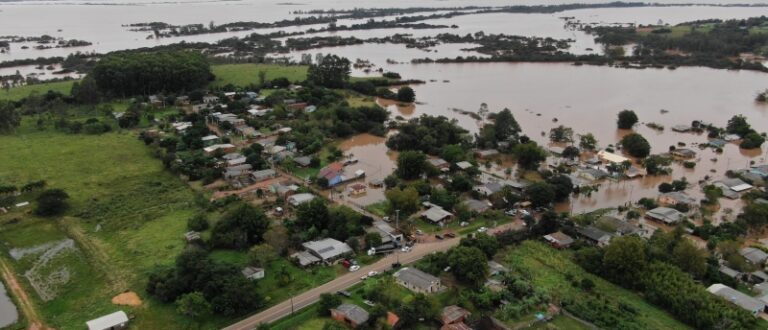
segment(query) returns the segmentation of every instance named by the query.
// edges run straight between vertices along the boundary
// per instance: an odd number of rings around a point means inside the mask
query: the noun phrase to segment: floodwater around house
[[[345,190],[344,194],[346,199],[362,207],[386,200],[383,187],[373,187],[370,182],[378,180],[383,180],[396,169],[397,152],[390,150],[386,147],[386,137],[381,137],[369,134],[359,134],[345,140],[339,145],[339,149],[343,151],[345,155],[355,157],[359,161],[344,168],[349,173],[353,173],[358,170],[363,170],[366,174],[365,178],[361,181],[359,180],[353,181],[341,188],[343,191],[347,187],[361,182],[367,186],[366,192],[356,196],[350,196]]]

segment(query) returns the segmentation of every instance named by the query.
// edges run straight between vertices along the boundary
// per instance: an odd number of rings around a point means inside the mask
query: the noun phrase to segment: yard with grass
[[[14,101],[19,100],[28,96],[32,93],[35,92],[39,94],[46,94],[49,90],[67,95],[70,93],[72,85],[76,80],[71,80],[69,81],[64,81],[34,84],[11,88],[7,90],[0,90],[0,100],[9,100]]]
[[[60,329],[80,329],[86,321],[121,309],[134,316],[132,324],[138,328],[160,328],[168,324],[187,322],[176,313],[173,305],[159,303],[144,294],[148,272],[159,266],[172,264],[184,246],[182,235],[186,230],[186,220],[197,211],[192,190],[180,180],[164,170],[160,161],[152,157],[149,151],[133,132],[117,131],[96,136],[59,133],[51,128],[39,130],[26,120],[14,135],[0,136],[0,183],[20,186],[32,181],[45,180],[48,188],[62,188],[70,195],[70,209],[63,217],[54,219],[42,218],[31,215],[31,208],[15,210],[0,217],[0,237],[3,241],[3,258],[8,260],[41,314],[46,325]],[[119,306],[111,304],[112,297],[126,291],[135,291],[144,302],[139,306]],[[17,259],[8,257],[11,249],[28,252]],[[18,201],[32,201],[34,193],[19,196]],[[24,276],[26,272],[38,273],[30,280]],[[213,319],[211,326],[219,326],[223,320]],[[42,295],[38,287],[44,283]]]
[[[574,304],[591,300],[606,304],[623,306],[635,312],[624,320],[634,323],[641,328],[658,329],[688,329],[688,326],[678,321],[666,312],[644,301],[642,297],[635,293],[615,285],[587,272],[569,259],[567,252],[556,250],[540,242],[526,241],[520,245],[509,248],[499,254],[507,265],[516,273],[524,274],[536,288],[561,301],[572,301]],[[591,292],[587,292],[573,285],[569,277],[575,280],[589,279],[596,285]],[[565,306],[570,311],[580,317],[590,320]]]
[[[246,86],[259,83],[259,72],[265,71],[267,81],[278,78],[286,78],[292,82],[305,81],[307,73],[308,66],[291,66],[272,64],[260,64],[246,63],[244,64],[233,64],[213,65],[212,70],[216,78],[212,85],[219,87],[229,84],[236,86]]]

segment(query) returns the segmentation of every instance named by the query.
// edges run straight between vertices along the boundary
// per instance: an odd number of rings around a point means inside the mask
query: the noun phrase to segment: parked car
[[[416,235],[420,235],[419,236],[423,235],[423,231],[421,229],[417,229],[416,231]]]
[[[440,240],[443,240],[444,238],[442,235],[438,234],[434,236],[436,237],[436,238]]]
[[[369,277],[366,275],[364,275],[359,278],[364,281],[365,280]]]
[[[487,231],[487,228],[485,227],[481,227],[476,231],[479,233],[483,233]]]
[[[386,222],[390,222],[390,218],[389,216],[385,216],[381,219]]]
[[[521,215],[524,216],[529,216],[531,215],[529,211],[524,209],[521,209],[520,212]]]
[[[505,211],[505,214],[509,216],[513,216],[517,215],[517,210],[515,209],[512,209]]]
[[[367,305],[372,307],[375,306],[375,303],[369,300],[364,300],[363,303]]]
[[[447,232],[449,233],[444,234],[445,237],[452,238],[456,237],[456,234],[451,232]]]
[[[378,272],[376,271],[369,271],[368,276],[371,277],[378,275]]]
[[[337,294],[340,295],[341,295],[348,298],[351,297],[351,293],[345,290],[340,290],[342,291],[337,291]]]
[[[411,251],[411,248],[409,246],[405,246],[401,248],[401,252],[406,252],[406,253]]]
[[[469,225],[469,223],[465,221],[463,222],[461,222],[460,225],[461,227],[465,227]]]
[[[349,271],[352,272],[356,271],[360,269],[360,266],[358,265],[353,265],[349,267]]]

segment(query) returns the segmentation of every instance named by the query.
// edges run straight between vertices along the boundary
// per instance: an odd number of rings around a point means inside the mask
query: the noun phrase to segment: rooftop
[[[90,321],[87,321],[86,324],[89,330],[104,330],[119,326],[128,322],[129,321],[128,317],[126,313],[122,311],[118,311],[111,314],[106,315]]]
[[[436,277],[415,268],[406,267],[397,271],[393,276],[401,281],[422,289],[427,290],[434,284],[438,283],[440,280]]]
[[[668,224],[680,222],[684,216],[684,214],[674,209],[665,207],[657,207],[657,208],[650,210],[646,213],[646,216],[656,220],[661,221]]]
[[[333,259],[339,256],[353,251],[347,244],[331,238],[326,238],[321,240],[305,242],[302,245],[306,250],[311,251],[318,256],[324,260]]]
[[[421,213],[422,216],[433,222],[438,222],[444,220],[444,219],[452,216],[453,214],[436,205],[434,205],[427,210]]]
[[[766,304],[761,301],[725,285],[717,283],[710,286],[707,290],[711,293],[721,297],[728,301],[733,303],[753,313],[763,310]]]
[[[352,321],[356,324],[362,324],[369,320],[369,313],[364,309],[354,304],[344,303],[335,308],[338,311],[344,314],[346,318]]]

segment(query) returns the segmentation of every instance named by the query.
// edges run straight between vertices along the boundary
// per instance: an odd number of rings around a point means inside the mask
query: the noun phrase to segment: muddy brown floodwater
[[[560,209],[578,213],[605,207],[613,207],[645,197],[657,197],[657,184],[684,177],[694,185],[701,180],[713,181],[723,177],[726,170],[746,168],[752,162],[759,164],[766,163],[766,149],[744,150],[733,143],[726,145],[722,154],[717,154],[710,149],[699,150],[698,144],[708,142],[706,135],[672,132],[671,126],[683,124],[689,125],[695,119],[724,127],[731,116],[743,114],[757,131],[762,132],[768,131],[768,106],[756,103],[754,99],[757,91],[768,87],[768,74],[756,72],[719,70],[705,68],[653,69],[637,70],[564,64],[536,64],[485,63],[481,64],[443,64],[399,65],[398,71],[406,77],[425,80],[429,83],[413,86],[419,102],[413,109],[404,109],[390,102],[379,102],[395,114],[408,118],[424,114],[439,115],[457,119],[460,125],[473,132],[478,132],[480,122],[453,109],[476,111],[483,101],[495,112],[507,107],[511,110],[527,135],[544,146],[549,145],[547,134],[551,128],[561,124],[573,128],[575,134],[594,133],[602,148],[618,142],[628,132],[616,129],[616,116],[619,111],[629,108],[637,112],[641,122],[634,130],[647,138],[651,144],[653,153],[667,152],[668,148],[681,142],[697,152],[695,169],[686,169],[679,163],[672,164],[673,172],[671,176],[646,177],[641,179],[604,183],[599,191],[590,197],[573,198],[570,204],[559,205]],[[721,212],[726,213],[728,208],[738,209],[740,201],[722,200]],[[653,122],[665,126],[663,131],[653,130],[644,124]],[[690,192],[696,197],[703,197],[695,186]]]
[[[345,170],[349,173],[353,173],[358,170],[364,170],[366,174],[364,181],[352,181],[349,185],[357,183],[363,183],[368,186],[366,193],[356,196],[350,196],[345,192],[345,198],[363,207],[386,199],[383,188],[376,188],[369,185],[370,181],[381,180],[393,172],[396,166],[397,152],[389,150],[385,145],[386,137],[381,137],[369,134],[360,134],[346,140],[341,143],[339,147],[345,154],[353,156],[359,160],[358,163],[347,166]],[[347,188],[345,184],[342,189]]]

